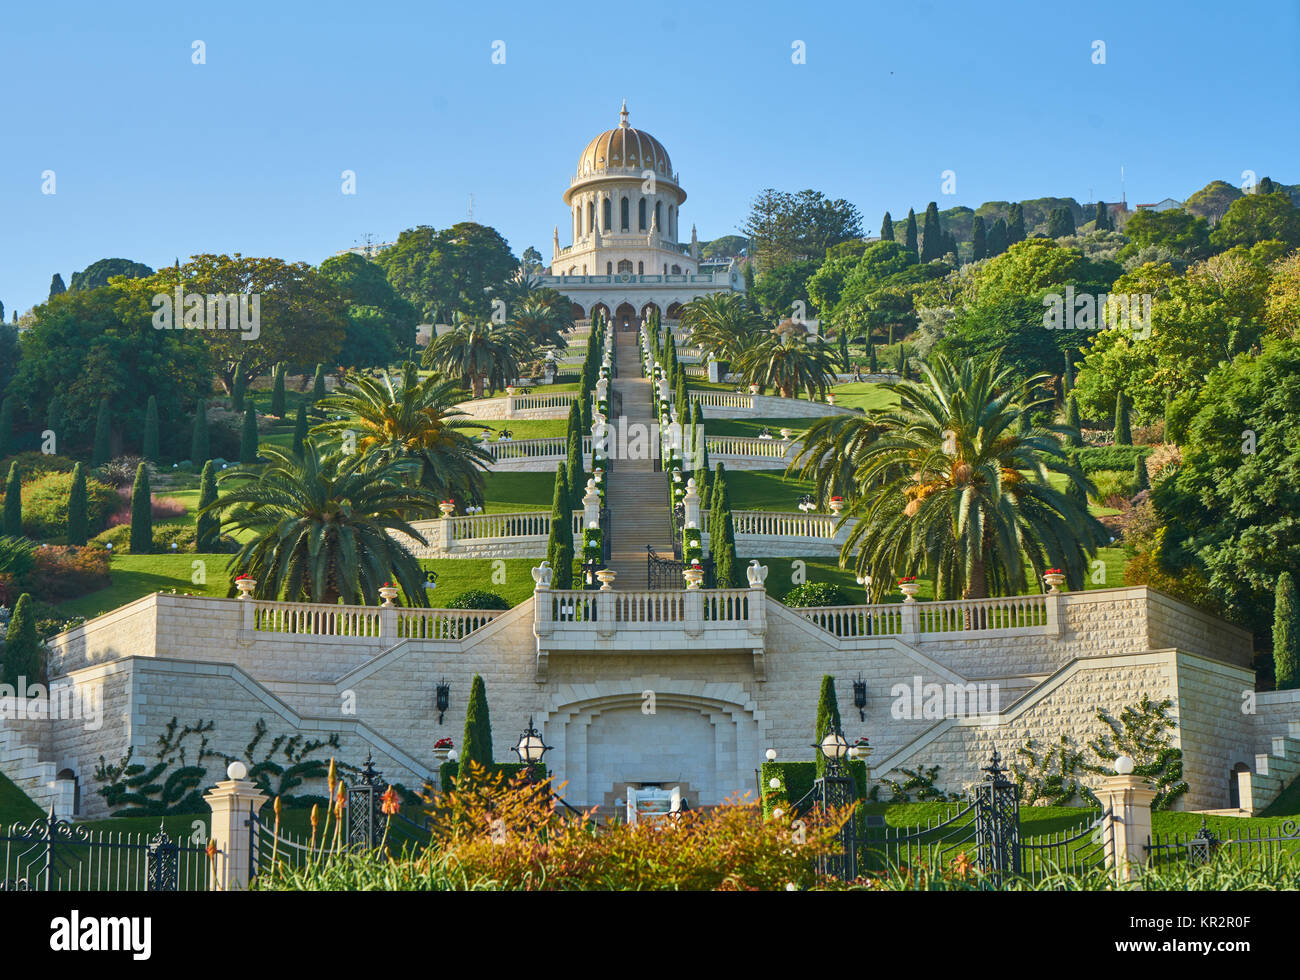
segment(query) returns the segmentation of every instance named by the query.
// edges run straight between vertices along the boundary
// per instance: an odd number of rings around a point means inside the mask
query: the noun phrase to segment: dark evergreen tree
[[[868,341],[869,367],[869,372],[873,375],[879,374],[878,362],[876,349],[874,343],[869,336]]]
[[[96,466],[102,465],[111,459],[111,416],[107,398],[101,398],[99,405],[95,429],[91,463]]]
[[[1006,251],[1008,247],[1008,231],[1006,222],[1000,218],[994,222],[987,235],[987,257],[992,258]]]
[[[1066,207],[1053,208],[1049,214],[1047,236],[1052,239],[1074,235],[1076,229],[1073,214],[1070,208]]]
[[[890,214],[887,210],[884,215],[880,233],[880,238],[884,241],[894,241],[894,231],[892,219]],[[0,315],[2,315],[2,308],[0,308]]]
[[[256,412],[253,404],[249,401],[245,410],[241,434],[240,449],[240,464],[251,464],[257,462],[258,446],[258,429]]]
[[[468,776],[468,765],[471,761],[490,772],[494,767],[491,727],[484,683],[480,675],[476,673],[473,678],[467,709],[465,726],[459,760],[458,777]]]
[[[157,404],[155,396],[150,395],[147,402],[142,445],[142,457],[149,462],[157,463],[161,461],[159,445],[159,421]]]
[[[21,478],[17,462],[12,462],[8,472],[6,483],[3,516],[3,533],[8,536],[19,537],[23,536],[22,521],[21,490]]]
[[[914,255],[919,256],[918,241],[918,233],[916,217],[913,209],[909,209],[907,223],[905,229],[905,249]]]
[[[567,464],[566,485],[569,491],[571,509],[578,509],[583,506],[582,499],[586,492],[587,477],[584,467],[584,456],[582,446],[584,429],[581,424],[581,417],[576,401],[571,404],[567,434]]]
[[[8,395],[0,403],[0,457],[11,455],[19,451],[19,447],[16,429],[18,409],[18,400],[16,395]]]
[[[196,551],[202,553],[213,553],[219,551],[220,531],[220,516],[216,510],[204,512],[204,509],[215,503],[218,497],[217,483],[215,467],[211,460],[207,460],[203,465],[200,484],[199,513],[196,524]]]
[[[550,534],[548,539],[547,556],[553,570],[552,589],[573,589],[574,538],[572,528],[572,507],[564,464],[557,464]]]
[[[815,743],[819,745],[824,737],[832,731],[842,732],[841,721],[833,675],[823,675],[817,709],[815,732]],[[818,778],[824,775],[826,764],[825,754],[815,749],[816,767],[816,774]]]
[[[976,216],[973,221],[972,261],[978,261],[987,257],[986,227],[983,216]]]
[[[1021,204],[1017,203],[1011,205],[1009,216],[1003,223],[1006,235],[1006,243],[1003,247],[1004,249],[1012,244],[1025,240],[1026,233],[1023,208]]]
[[[1080,417],[1077,402],[1072,394],[1067,399],[1067,414],[1066,423],[1071,429],[1067,436],[1067,441],[1070,446],[1079,448],[1083,446]]]
[[[201,466],[210,459],[210,441],[207,418],[207,408],[205,399],[198,399],[193,420],[190,461],[193,466]]]
[[[307,404],[305,399],[298,404],[293,435],[292,450],[295,455],[302,456],[304,442],[308,433]]]
[[[231,411],[238,413],[244,411],[246,384],[244,373],[244,364],[242,358],[236,370],[231,389]]]
[[[39,683],[43,680],[44,666],[44,654],[43,645],[37,631],[36,617],[32,597],[24,592],[18,599],[9,622],[3,647],[3,669],[0,673],[0,681],[14,689],[26,690],[26,685]]]
[[[315,373],[313,378],[312,397],[313,404],[326,395],[325,374],[324,365],[319,363],[315,367]],[[419,361],[416,357],[411,359]]]
[[[943,240],[938,211],[936,202],[931,201],[927,206],[924,218],[922,245],[920,258],[922,262],[926,262],[943,257]]]
[[[81,462],[77,462],[74,467],[67,508],[67,544],[74,546],[85,546],[88,535],[87,488],[85,472]]]
[[[952,232],[950,231],[944,233],[944,255],[952,255],[955,263],[960,265],[960,252],[957,240]]]
[[[66,292],[66,287],[60,273],[55,273],[52,278],[49,293],[49,300]]]
[[[1291,571],[1283,571],[1276,582],[1273,633],[1273,653],[1275,686],[1278,690],[1300,688],[1300,599]]]
[[[1149,478],[1145,458],[1140,456],[1135,459],[1134,468],[1134,494],[1150,489]]]
[[[273,370],[273,380],[269,414],[283,420],[286,414],[285,382],[287,370],[287,366],[283,361],[276,364]]]
[[[740,572],[736,550],[734,520],[731,510],[731,504],[724,468],[719,464],[713,495],[713,509],[710,520],[711,528],[710,554],[713,560],[714,583],[716,588],[738,588],[737,578]]]
[[[1111,230],[1111,225],[1107,209],[1104,203],[1097,201],[1094,220],[1095,230]]]
[[[1116,445],[1132,445],[1132,441],[1130,421],[1130,404],[1127,394],[1122,390],[1118,393],[1115,414],[1114,441]]]
[[[152,552],[152,539],[153,535],[151,489],[147,464],[142,462],[138,465],[131,498],[130,554],[148,554]]]

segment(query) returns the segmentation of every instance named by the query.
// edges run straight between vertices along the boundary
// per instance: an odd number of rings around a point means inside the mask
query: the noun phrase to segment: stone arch
[[[659,305],[652,301],[645,303],[641,310],[641,316],[643,321],[649,320],[652,314],[657,314],[662,318],[663,315]]]
[[[608,323],[610,319],[610,310],[606,303],[602,301],[598,301],[591,307],[590,314],[593,318],[599,313],[602,318]]]
[[[618,328],[623,330],[634,329],[639,325],[636,309],[629,303],[625,301],[618,306],[614,312],[614,321],[618,324]]]
[[[759,763],[773,726],[741,684],[676,681],[654,675],[629,679],[560,687],[552,694],[544,723],[544,737],[554,748],[547,760],[560,781],[567,781],[569,801],[582,805],[602,804],[606,791],[629,778],[680,779],[689,783],[703,804],[721,803],[738,792],[752,792],[752,772]],[[654,713],[645,712],[646,692],[654,692]],[[604,771],[613,765],[625,766],[627,771]],[[668,772],[634,771],[659,767]],[[676,740],[674,750],[664,750]]]
[[[571,302],[571,310],[572,316],[575,321],[581,320],[586,318],[586,314],[581,304],[575,302]]]
[[[639,200],[638,209],[638,230],[642,232],[647,231],[647,204],[646,199],[643,195]]]
[[[622,196],[620,204],[620,231],[625,232],[630,231],[630,202],[627,196]]]
[[[664,319],[672,320],[679,320],[683,310],[683,303],[675,301],[667,307]]]

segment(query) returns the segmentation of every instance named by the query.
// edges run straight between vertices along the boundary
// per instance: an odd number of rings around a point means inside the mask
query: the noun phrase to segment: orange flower
[[[964,880],[970,872],[972,864],[969,854],[964,851],[958,853],[952,862],[951,866],[953,873]]]
[[[382,812],[386,815],[392,815],[397,813],[400,806],[397,793],[391,785],[385,791],[381,798],[382,801],[381,806]]]
[[[215,841],[210,839],[207,844],[206,851],[207,856],[211,861],[217,852],[217,848],[215,844]]]

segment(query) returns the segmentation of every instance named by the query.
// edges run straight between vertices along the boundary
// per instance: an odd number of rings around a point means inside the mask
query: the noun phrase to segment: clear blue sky
[[[560,196],[588,139],[616,123],[620,98],[627,97],[632,121],[664,142],[689,194],[681,225],[697,224],[702,240],[736,232],[756,191],[812,187],[858,204],[872,233],[886,208],[897,215],[936,199],[942,207],[1053,195],[1118,199],[1123,165],[1130,203],[1184,197],[1215,177],[1239,183],[1244,169],[1289,183],[1300,181],[1300,3],[1296,0],[1250,8],[1221,3],[680,3],[584,5],[474,3],[234,2],[201,5],[170,1],[126,3],[7,3],[0,24],[0,299],[20,312],[45,298],[52,273],[69,275],[101,257],[122,256],[156,267],[198,252],[235,252],[317,262],[369,233],[385,241],[417,223],[444,227],[469,215],[502,231],[517,254],[531,243],[549,260],[552,226],[567,226]],[[340,173],[357,172],[357,195],[340,194]],[[956,171],[957,194],[940,195],[940,173]],[[206,65],[191,64],[191,43],[206,42]],[[1106,42],[1106,65],[1091,63],[1093,40]],[[57,194],[41,194],[41,174],[55,171]],[[807,64],[791,64],[794,40],[806,42]],[[495,40],[506,42],[506,64],[491,63]]]

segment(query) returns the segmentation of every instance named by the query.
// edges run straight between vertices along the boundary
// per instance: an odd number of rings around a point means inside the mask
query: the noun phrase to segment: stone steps
[[[1300,774],[1300,720],[1290,720],[1286,735],[1272,736],[1269,753],[1256,754],[1255,771],[1238,773],[1238,788],[1240,807],[1253,814],[1261,811],[1274,801]]]

